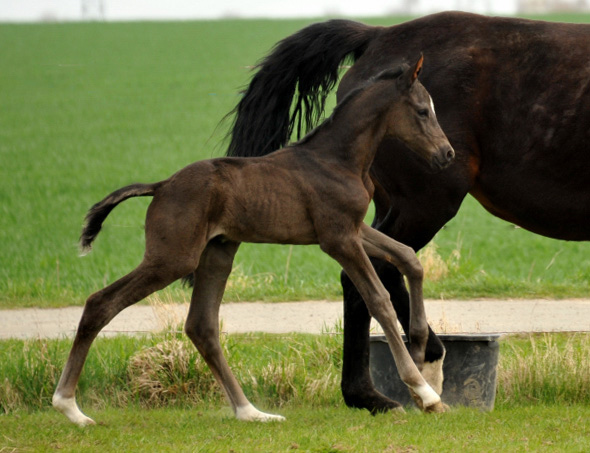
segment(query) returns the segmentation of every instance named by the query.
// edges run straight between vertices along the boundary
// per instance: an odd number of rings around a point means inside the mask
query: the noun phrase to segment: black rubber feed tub
[[[444,380],[443,384],[442,401],[450,406],[463,406],[474,407],[489,411],[493,410],[496,392],[498,355],[499,356],[498,334],[442,334],[437,336],[442,340],[447,352],[443,365]],[[370,370],[373,381],[377,389],[383,394],[405,406],[414,404],[407,388],[399,376],[388,344],[384,335],[372,335],[370,346]]]

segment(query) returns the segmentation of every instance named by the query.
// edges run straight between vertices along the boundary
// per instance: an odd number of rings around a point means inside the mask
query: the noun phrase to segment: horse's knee
[[[424,272],[423,267],[413,251],[412,249],[412,257],[405,262],[403,268],[405,276],[410,280],[419,281],[417,282],[422,282],[424,278]]]
[[[391,303],[389,293],[385,291],[379,294],[374,294],[367,302],[367,308],[371,316],[377,320],[381,325],[385,319],[392,319],[396,318],[396,314]]]

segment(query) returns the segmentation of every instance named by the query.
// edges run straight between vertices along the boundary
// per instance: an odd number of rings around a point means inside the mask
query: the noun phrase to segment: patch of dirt
[[[550,300],[516,300],[425,300],[427,316],[433,329],[440,333],[492,333],[570,331],[590,331],[590,300],[584,299]],[[272,333],[300,332],[317,333],[338,331],[342,325],[343,310],[342,302],[326,301],[272,303],[252,302],[228,303],[222,305],[220,315],[223,331],[229,333],[262,331]],[[58,309],[36,309],[0,310],[0,339],[11,338],[47,338],[74,335],[83,307],[69,307]],[[101,335],[138,334],[156,331],[170,326],[181,329],[188,309],[188,304],[155,304],[131,306],[121,313],[102,331]],[[372,332],[381,333],[379,326],[374,322]]]

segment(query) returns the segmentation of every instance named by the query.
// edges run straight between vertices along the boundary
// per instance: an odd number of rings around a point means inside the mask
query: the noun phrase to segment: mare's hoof
[[[348,407],[368,410],[373,415],[384,413],[391,411],[402,411],[404,410],[402,405],[396,401],[392,400],[378,392],[374,390],[370,391],[366,391],[362,393],[352,394],[348,393],[343,395],[346,403]]]
[[[371,415],[373,415],[390,412],[405,412],[404,408],[401,404],[396,401],[392,400],[386,400],[370,407],[363,407],[370,411]]]

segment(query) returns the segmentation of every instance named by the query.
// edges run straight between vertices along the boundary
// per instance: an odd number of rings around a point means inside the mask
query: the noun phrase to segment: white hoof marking
[[[255,408],[253,405],[249,404],[249,405],[237,408],[235,414],[237,419],[247,421],[269,422],[272,421],[284,421],[285,417],[278,415],[270,414],[262,412]]]
[[[63,414],[72,422],[82,427],[89,425],[95,424],[94,420],[88,417],[81,412],[77,405],[75,398],[63,398],[57,393],[53,395],[52,402],[54,408]]]
[[[423,408],[427,408],[436,404],[440,402],[441,400],[440,396],[427,384],[426,384],[415,387],[413,390],[418,397],[422,400],[422,404]]]

